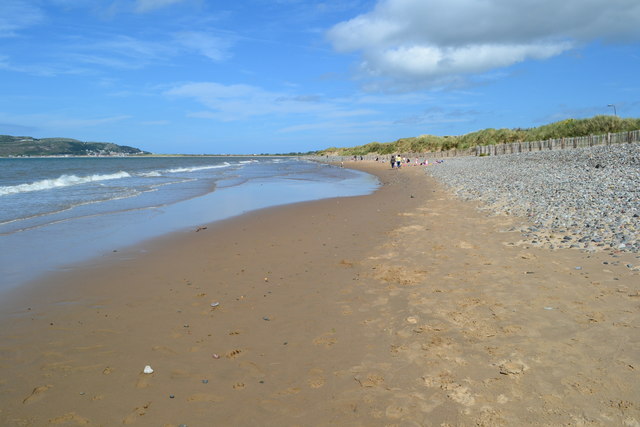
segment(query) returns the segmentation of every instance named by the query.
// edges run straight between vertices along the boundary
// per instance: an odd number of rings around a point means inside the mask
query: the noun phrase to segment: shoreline
[[[375,191],[377,178],[354,171],[338,171],[299,162],[286,162],[296,165],[290,169],[286,166],[277,166],[271,161],[257,165],[243,165],[242,158],[230,163],[208,161],[200,162],[158,163],[149,161],[129,167],[118,162],[115,167],[96,166],[97,174],[87,167],[78,176],[85,181],[114,177],[113,186],[127,189],[109,190],[112,181],[104,179],[109,185],[95,184],[97,189],[84,200],[82,195],[74,195],[80,186],[74,185],[75,176],[68,178],[63,175],[53,181],[62,180],[59,198],[72,198],[66,203],[43,203],[43,208],[34,202],[40,197],[50,197],[48,190],[41,195],[35,193],[9,195],[8,212],[15,212],[15,219],[3,222],[0,243],[13,250],[0,253],[0,292],[9,288],[14,288],[58,269],[70,269],[75,265],[172,232],[180,232],[255,209],[271,206],[344,195],[354,195]],[[193,183],[179,173],[181,167],[186,176],[203,165],[220,171]],[[312,175],[299,175],[305,179],[287,181],[287,175],[302,170]],[[253,169],[259,174],[266,169],[274,176],[251,176]],[[35,183],[44,183],[46,190],[52,187],[51,180],[43,178]],[[322,175],[339,174],[341,178],[334,181]],[[282,177],[268,169],[270,164],[274,170],[284,170]],[[63,168],[63,164],[53,163],[58,170]],[[152,182],[144,182],[147,178],[138,177],[149,175]],[[106,165],[101,160],[96,159],[97,165]],[[123,191],[136,196],[122,196]],[[245,182],[242,173],[249,175]]]
[[[515,246],[519,233],[505,231],[505,222],[520,219],[490,217],[476,209],[476,204],[456,199],[419,167],[392,172],[385,164],[346,162],[350,166],[377,175],[383,185],[372,195],[314,201],[265,209],[208,225],[206,230],[159,238],[148,252],[129,258],[125,250],[99,263],[49,277],[49,291],[33,287],[11,300],[15,311],[1,324],[0,395],[3,399],[0,419],[4,425],[90,424],[207,425],[214,421],[229,425],[386,425],[394,423],[424,425],[529,425],[589,422],[599,425],[640,422],[640,394],[633,377],[640,364],[640,344],[637,340],[639,275],[625,267],[629,254],[583,253],[569,249],[548,250]],[[144,365],[152,365],[154,374],[142,374]]]

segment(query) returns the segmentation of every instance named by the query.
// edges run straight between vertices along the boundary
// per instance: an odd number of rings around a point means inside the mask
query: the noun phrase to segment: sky
[[[459,135],[486,128],[528,128],[570,118],[584,118],[602,114],[640,118],[640,0],[249,0],[233,1],[192,0],[1,0],[0,9],[0,134],[39,137],[63,137],[133,146],[156,153],[235,154],[307,152],[332,147],[346,147],[421,135]]]

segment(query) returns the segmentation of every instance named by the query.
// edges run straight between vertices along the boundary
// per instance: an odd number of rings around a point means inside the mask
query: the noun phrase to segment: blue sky
[[[251,0],[228,2],[201,0],[1,0],[0,15],[0,134],[71,138],[129,145],[158,153],[270,153],[317,150],[333,146],[351,146],[424,134],[457,135],[485,128],[532,127],[563,119],[613,113],[612,103],[620,117],[640,117],[640,0],[325,0]]]

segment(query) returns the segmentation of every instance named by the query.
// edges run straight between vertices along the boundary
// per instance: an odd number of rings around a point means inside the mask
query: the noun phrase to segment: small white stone
[[[150,374],[154,372],[154,371],[151,367],[150,365],[146,365],[144,368],[143,372],[146,374]]]

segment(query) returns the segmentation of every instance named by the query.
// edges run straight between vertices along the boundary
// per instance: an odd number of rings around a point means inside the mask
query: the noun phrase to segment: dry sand
[[[385,185],[371,196],[325,200],[264,210],[113,253],[93,263],[58,273],[2,299],[0,337],[0,424],[4,426],[54,425],[237,426],[361,426],[640,425],[640,275],[625,265],[638,260],[630,254],[588,254],[573,250],[548,251],[517,245],[519,234],[504,232],[517,218],[487,217],[472,204],[454,199],[418,167],[390,171],[386,164],[359,162],[353,166],[376,173]],[[155,373],[141,373],[148,364]]]

